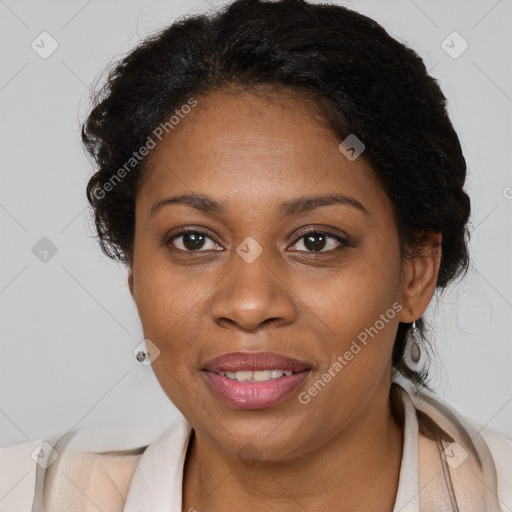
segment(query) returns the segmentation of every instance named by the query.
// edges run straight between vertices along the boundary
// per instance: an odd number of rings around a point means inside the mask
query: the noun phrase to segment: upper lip
[[[273,369],[291,370],[297,372],[312,368],[307,362],[301,361],[284,355],[279,353],[267,351],[247,352],[241,351],[223,354],[208,361],[203,369],[216,373],[223,371],[253,371]]]

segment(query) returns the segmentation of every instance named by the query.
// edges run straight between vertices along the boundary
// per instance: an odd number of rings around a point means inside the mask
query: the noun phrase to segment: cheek
[[[165,256],[165,252],[151,248],[149,242],[141,239],[136,246],[138,251],[135,258],[134,271],[135,293],[134,297],[143,328],[146,334],[152,334],[161,338],[163,333],[168,333],[186,319],[188,314],[200,300],[201,296],[205,292],[204,275],[193,275],[172,265]]]
[[[326,372],[336,361],[341,362],[336,369],[336,373],[342,373],[354,386],[368,378],[373,381],[375,375],[380,375],[389,365],[398,322],[397,315],[402,306],[395,299],[395,291],[392,286],[378,285],[374,279],[366,290],[361,284],[361,275],[357,279],[346,275],[343,282],[332,282],[329,293],[319,294],[313,299],[314,309],[305,314],[311,324],[316,324],[315,331],[324,333],[320,340],[322,352],[326,355],[325,366],[321,371]],[[350,385],[346,391],[351,392]]]
[[[196,379],[198,375],[194,356],[197,357],[198,339],[203,331],[197,320],[200,306],[200,299],[205,290],[198,285],[193,285],[182,277],[179,279],[169,274],[169,267],[152,265],[144,269],[139,275],[138,310],[145,337],[150,339],[160,349],[160,354],[152,364],[153,371],[162,389],[178,409],[187,411],[191,407],[203,407],[207,404],[199,404],[201,397],[190,384],[191,379]],[[199,281],[195,278],[192,282]]]
[[[316,284],[308,289],[308,299],[302,298],[314,308],[309,316],[321,326],[326,326],[327,335],[322,339],[322,349],[328,356],[328,362],[324,372],[331,368],[331,372],[341,376],[333,387],[333,392],[342,394],[346,397],[355,397],[368,391],[383,374],[389,369],[392,350],[398,324],[398,314],[402,307],[397,299],[400,295],[400,254],[398,246],[379,251],[375,244],[361,252],[361,256],[350,265],[337,270],[328,281]],[[337,360],[338,364],[335,368],[331,367]]]
[[[393,306],[400,294],[400,256],[398,251],[390,247],[387,251],[379,251],[374,247],[367,248],[347,266],[339,268],[327,279],[308,285],[307,293],[302,300],[313,307],[315,314],[323,320],[334,332],[344,339],[355,337],[366,328],[371,326]]]
[[[358,274],[356,277],[345,276],[343,280],[333,281],[329,288],[329,293],[317,296],[314,310],[309,313],[309,322],[318,324],[317,333],[326,325],[329,329],[323,329],[324,335],[320,337],[318,347],[323,363],[299,398],[302,403],[309,402],[310,411],[323,411],[327,413],[317,415],[322,418],[322,422],[310,421],[310,428],[319,432],[336,431],[340,425],[354,422],[377,396],[384,404],[391,365],[391,356],[398,322],[397,315],[402,306],[394,299],[391,286],[387,287],[385,283],[376,284],[374,279],[369,280],[370,286],[364,286],[360,283],[371,276]]]
[[[187,401],[199,400],[190,382],[198,378],[197,357],[204,339],[207,326],[209,297],[220,277],[196,268],[181,269],[174,265],[159,251],[145,251],[141,248],[134,269],[134,280],[136,284],[136,303],[145,338],[149,338],[160,350],[159,356],[152,364],[153,371],[163,389],[176,406],[187,408]]]

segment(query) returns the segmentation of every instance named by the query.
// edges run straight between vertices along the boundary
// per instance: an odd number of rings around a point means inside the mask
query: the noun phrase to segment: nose
[[[253,331],[272,323],[276,326],[290,324],[296,320],[297,309],[293,299],[293,293],[286,284],[284,276],[279,274],[276,269],[272,269],[270,259],[265,256],[264,251],[255,261],[248,263],[235,254],[228,274],[220,283],[213,298],[212,307],[212,316],[215,322],[221,326],[227,328],[235,326],[243,331]]]

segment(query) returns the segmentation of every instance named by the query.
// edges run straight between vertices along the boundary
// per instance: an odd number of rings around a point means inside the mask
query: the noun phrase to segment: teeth
[[[232,380],[236,380],[240,382],[245,382],[249,381],[256,382],[261,382],[273,380],[280,378],[284,375],[288,377],[294,374],[294,372],[290,370],[273,369],[273,370],[267,369],[269,370],[247,371],[230,372],[232,371],[218,372],[220,376],[224,376]]]
[[[277,370],[272,370],[271,374],[271,378],[274,379],[281,377],[284,373],[284,371],[283,370],[279,370],[275,369]]]
[[[251,380],[253,373],[252,371],[239,371],[237,372],[236,373],[236,379],[240,382]]]
[[[252,372],[252,379],[256,381],[267,381],[271,379],[271,371],[269,370],[264,370],[262,371],[256,371]]]

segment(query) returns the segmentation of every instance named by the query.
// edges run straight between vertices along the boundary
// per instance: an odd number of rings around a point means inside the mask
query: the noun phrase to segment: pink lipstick
[[[222,355],[211,360],[205,365],[204,371],[207,381],[213,390],[230,405],[239,409],[261,409],[275,406],[295,391],[309,375],[311,368],[308,363],[273,352],[261,351],[259,352],[236,352]]]

